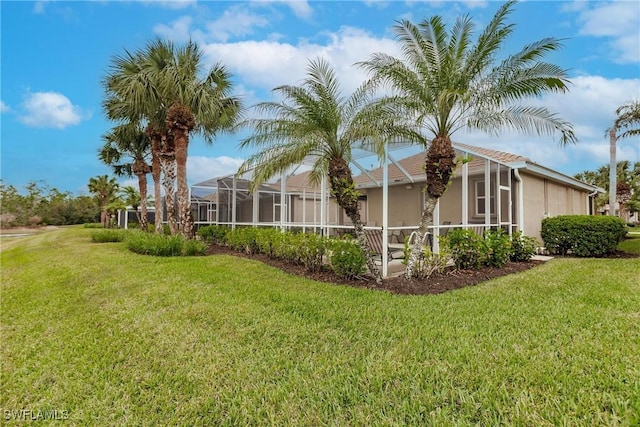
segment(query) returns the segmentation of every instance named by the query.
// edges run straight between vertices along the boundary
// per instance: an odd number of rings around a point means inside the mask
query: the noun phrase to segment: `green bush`
[[[321,271],[323,264],[323,256],[324,256],[327,244],[327,239],[320,235],[313,233],[312,234],[296,233],[304,237],[304,242],[300,249],[300,257],[303,264],[307,270],[312,272]]]
[[[96,243],[121,242],[125,240],[126,235],[124,230],[114,229],[102,229],[104,230],[96,231],[91,233],[91,240]]]
[[[581,257],[600,257],[613,252],[625,236],[627,231],[624,223],[619,217],[605,216],[573,215],[565,215],[555,217],[545,218],[542,222],[541,236],[547,249],[553,254],[566,255],[570,250],[572,254]]]
[[[459,229],[455,229],[448,232],[448,235],[440,237],[440,242],[442,246],[451,256],[457,269],[478,269],[484,261],[484,250],[482,238],[471,230]]]
[[[501,268],[509,261],[511,254],[511,244],[509,236],[501,228],[496,230],[488,230],[484,232],[482,242],[482,247],[481,261],[483,265],[494,267]]]
[[[198,228],[197,235],[201,237],[204,241],[209,242],[216,244],[226,244],[226,235],[229,230],[226,226],[216,225],[209,225]]]
[[[527,236],[522,235],[522,232],[518,231],[513,233],[511,237],[511,253],[510,257],[512,261],[519,262],[526,262],[530,260],[535,253],[536,245],[536,241],[533,237]]]
[[[206,250],[206,243],[187,239],[181,236],[170,236],[139,232],[131,232],[126,241],[128,249],[133,252],[146,255],[161,256],[187,256],[204,255]]]
[[[236,251],[244,252],[250,254],[259,253],[259,248],[257,244],[256,237],[259,230],[253,227],[238,227],[227,232],[226,238],[227,244]]]
[[[330,251],[330,260],[332,269],[338,276],[350,279],[356,278],[363,275],[366,270],[366,260],[365,255],[356,240],[346,239],[331,239],[328,244],[328,248]]]

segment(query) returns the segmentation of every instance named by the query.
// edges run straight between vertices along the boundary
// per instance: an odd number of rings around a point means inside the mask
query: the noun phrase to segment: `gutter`
[[[518,168],[513,168],[515,178],[518,183],[518,199],[517,204],[518,204],[517,208],[518,214],[518,230],[523,233],[524,220],[524,185],[523,180],[520,175]]]

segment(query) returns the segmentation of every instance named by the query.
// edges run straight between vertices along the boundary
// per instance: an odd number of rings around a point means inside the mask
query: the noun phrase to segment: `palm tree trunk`
[[[617,130],[614,125],[610,130],[609,134],[610,138],[610,153],[609,186],[609,215],[614,216],[616,215],[615,211],[616,201],[617,182],[616,151],[616,147],[617,139],[616,132]]]
[[[367,266],[376,283],[380,285],[382,282],[381,274],[377,266],[370,246],[366,238],[364,228],[358,208],[358,198],[359,194],[355,189],[350,168],[344,159],[340,158],[331,159],[329,166],[329,178],[332,194],[336,199],[338,204],[352,221],[357,241],[364,252]],[[387,256],[383,252],[382,256]]]
[[[140,227],[142,231],[147,232],[147,207],[146,203],[147,195],[147,180],[146,173],[138,173],[138,181],[140,196],[140,208],[139,221]]]
[[[424,208],[421,216],[421,220],[413,244],[410,249],[410,254],[405,269],[404,275],[407,280],[412,280],[416,274],[415,269],[419,259],[422,255],[423,248],[422,244],[424,237],[428,231],[428,227],[433,221],[433,215],[438,199],[426,193],[426,199]]]
[[[410,256],[405,269],[405,279],[412,280],[416,274],[415,270],[419,258],[423,250],[422,245],[423,237],[428,231],[428,227],[433,221],[433,212],[439,198],[444,194],[450,183],[450,179],[456,168],[455,154],[449,135],[438,135],[430,144],[425,157],[425,169],[427,177],[426,198],[417,235],[410,252]]]
[[[161,164],[160,155],[161,139],[159,134],[155,134],[150,136],[152,147],[151,151],[152,159],[151,171],[154,185],[154,200],[155,216],[154,214],[155,231],[158,235],[163,233],[163,211],[161,189]]]
[[[160,158],[161,158],[162,173],[163,177],[162,181],[165,193],[165,200],[167,212],[167,220],[171,235],[177,235],[179,231],[178,227],[175,204],[175,190],[176,166],[175,155],[172,138],[168,137],[165,140]]]
[[[188,134],[185,130],[178,128],[174,128],[175,146],[175,152],[177,171],[177,190],[178,212],[181,233],[186,238],[193,238],[193,223],[191,213],[191,207],[189,195],[189,191],[187,181],[187,164],[188,138]]]

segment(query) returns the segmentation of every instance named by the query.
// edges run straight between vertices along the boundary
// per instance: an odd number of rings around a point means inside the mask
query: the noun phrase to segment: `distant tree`
[[[108,228],[110,225],[110,220],[107,205],[115,200],[119,186],[115,178],[111,177],[111,178],[107,175],[101,175],[89,179],[88,187],[90,192],[96,195],[100,203],[101,221],[103,227]]]
[[[103,136],[104,145],[99,151],[99,157],[101,161],[113,168],[115,174],[119,176],[136,176],[138,180],[138,189],[136,193],[140,199],[147,200],[147,174],[151,171],[151,167],[147,162],[147,157],[150,156],[151,148],[149,139],[139,125],[132,123],[127,123],[114,128]],[[147,231],[147,208],[146,203],[141,205],[141,213],[136,208],[136,213],[142,230]]]
[[[120,191],[120,195],[125,206],[130,206],[134,211],[136,215],[138,222],[143,230],[146,231],[146,221],[143,222],[141,216],[140,207],[142,206],[146,215],[146,203],[142,203],[142,199],[140,194],[136,188],[132,186],[124,186]]]
[[[640,200],[640,162],[635,162],[632,167],[629,161],[619,161],[616,166],[616,183],[620,183],[624,184],[622,187],[616,184],[616,191],[613,196],[616,201],[627,205],[627,210],[630,214],[634,212],[635,202]],[[610,200],[610,165],[604,165],[594,171],[584,171],[575,175],[575,178],[589,184],[599,186],[605,190],[607,194],[599,195],[596,199],[596,208],[601,211]],[[611,208],[615,210],[615,205]]]

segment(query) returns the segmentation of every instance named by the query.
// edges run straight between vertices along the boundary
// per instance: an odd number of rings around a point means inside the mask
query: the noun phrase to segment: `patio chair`
[[[365,230],[365,234],[368,243],[373,253],[378,256],[382,259],[382,255],[386,254],[388,260],[395,259],[397,254],[403,252],[402,249],[399,249],[387,247],[385,251],[383,248],[382,239],[382,230]]]

